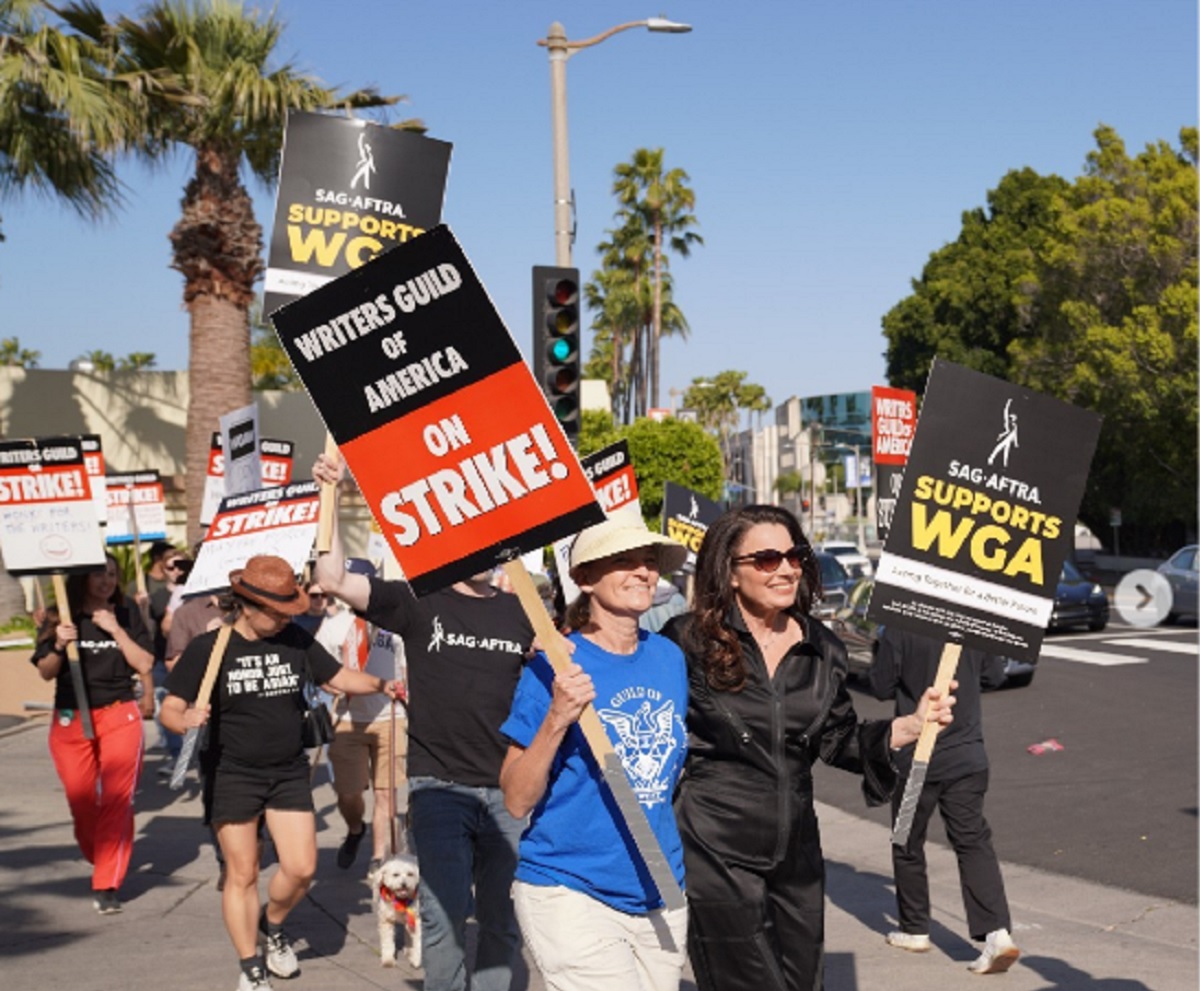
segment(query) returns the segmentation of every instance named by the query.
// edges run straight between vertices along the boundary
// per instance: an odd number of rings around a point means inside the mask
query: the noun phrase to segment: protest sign
[[[257,490],[262,487],[262,472],[259,454],[258,404],[253,403],[247,406],[222,415],[219,420],[223,454],[224,495],[235,495]]]
[[[264,292],[264,310],[266,314],[356,268],[396,244],[404,243],[439,223],[452,145],[408,131],[400,131],[366,121],[315,113],[290,110],[286,127]]]
[[[272,487],[289,484],[292,480],[294,461],[294,445],[291,441],[263,438],[259,439],[259,457],[261,472],[261,487]],[[215,431],[211,436],[210,449],[200,520],[202,526],[207,527],[215,515],[222,499],[225,497],[224,458],[221,434]]]
[[[106,487],[106,542],[111,545],[166,539],[166,511],[163,487],[158,472],[149,470],[130,473],[107,475],[104,480]]]
[[[319,485],[312,480],[226,497],[209,527],[183,593],[190,595],[222,589],[229,585],[229,572],[243,567],[250,557],[261,554],[275,555],[288,561],[296,573],[301,573],[308,559],[317,527]]]
[[[104,563],[104,544],[84,460],[81,440],[77,437],[0,441],[0,550],[8,573],[50,572],[99,566]]]
[[[636,475],[630,458],[627,441],[622,440],[580,459],[584,472],[589,479],[606,516],[610,517],[619,512],[635,513],[635,521],[641,521],[641,514]],[[569,558],[574,535],[555,542],[553,549],[557,573],[564,593],[564,599],[569,605],[579,594],[579,588],[569,576]]]
[[[952,634],[966,645],[1021,659],[1036,660],[1061,570],[1073,542],[1073,525],[1100,427],[1099,415],[937,358],[931,371],[888,539],[880,562],[868,615],[880,623],[893,624],[943,641]]]
[[[399,246],[341,278],[276,311],[271,318],[286,352],[339,448],[415,593],[423,595],[604,519],[588,480],[515,344],[450,230],[442,226]]]
[[[683,574],[694,574],[697,553],[708,529],[723,512],[719,504],[692,490],[669,481],[665,483],[662,514],[662,532],[688,549],[688,556],[684,566],[680,569]]]
[[[872,389],[872,448],[875,471],[876,527],[878,538],[885,541],[890,527],[917,421],[917,398],[915,392],[875,385]]]
[[[81,435],[80,439],[85,466],[98,519],[104,525],[107,521],[107,486],[105,480],[105,464],[100,435]]]

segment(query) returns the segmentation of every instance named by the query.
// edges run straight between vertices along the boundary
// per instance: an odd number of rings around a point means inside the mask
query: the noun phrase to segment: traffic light
[[[578,268],[535,266],[533,270],[533,370],[551,408],[568,439],[574,444],[580,430],[580,286]]]

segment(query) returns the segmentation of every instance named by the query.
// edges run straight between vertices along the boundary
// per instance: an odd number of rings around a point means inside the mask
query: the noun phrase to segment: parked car
[[[1097,632],[1106,628],[1109,617],[1109,605],[1107,597],[1101,586],[1083,576],[1071,559],[1066,559],[1056,589],[1053,609],[1048,629],[1056,631],[1078,626],[1086,626],[1089,631]]]
[[[849,592],[846,607],[838,613],[830,625],[833,630],[847,646],[848,666],[851,677],[866,677],[874,660],[884,627],[867,618],[866,612],[873,588],[873,579],[862,579],[853,585]],[[1037,660],[1031,662],[1005,656],[1004,661],[1005,687],[1025,687],[1031,683],[1036,670]]]
[[[1198,602],[1198,549],[1197,545],[1189,545],[1179,550],[1166,562],[1158,567],[1157,571],[1165,577],[1171,586],[1172,592],[1172,604],[1164,622],[1174,622],[1181,615],[1197,616],[1200,609]]]
[[[854,581],[838,559],[831,554],[819,551],[815,555],[820,568],[823,596],[819,602],[814,603],[812,611],[814,616],[824,620],[830,619],[847,606],[848,592]]]
[[[838,541],[834,540],[822,542],[816,550],[831,554],[837,558],[850,576],[855,579],[873,576],[873,568],[870,559],[860,551],[855,543],[848,541]]]

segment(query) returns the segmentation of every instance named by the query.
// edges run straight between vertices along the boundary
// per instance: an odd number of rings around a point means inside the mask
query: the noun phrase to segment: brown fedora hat
[[[287,615],[296,615],[306,612],[309,606],[309,595],[299,586],[290,564],[280,557],[271,555],[256,555],[248,560],[244,568],[230,572],[230,586],[234,594]]]

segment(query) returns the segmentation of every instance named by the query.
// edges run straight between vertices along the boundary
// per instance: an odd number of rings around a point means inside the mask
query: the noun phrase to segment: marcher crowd
[[[1017,958],[1004,889],[983,811],[987,774],[978,698],[988,659],[969,653],[949,694],[931,688],[938,644],[889,633],[871,686],[898,703],[892,720],[861,720],[848,690],[845,646],[812,611],[823,593],[815,554],[796,517],[777,506],[748,506],[727,511],[707,532],[686,591],[670,583],[687,556],[682,546],[648,529],[637,514],[614,517],[575,536],[568,569],[579,598],[557,609],[553,576],[536,578],[548,617],[533,619],[490,570],[422,597],[363,558],[347,557],[335,527],[331,547],[299,575],[282,557],[256,555],[230,574],[227,587],[186,598],[183,586],[192,558],[166,543],[152,547],[148,589],[123,591],[116,560],[68,582],[69,623],[51,607],[41,625],[32,662],[56,688],[49,743],[100,914],[119,913],[121,883],[135,859],[133,813],[143,754],[143,718],[156,717],[171,766],[188,736],[197,738],[203,812],[220,861],[221,912],[239,965],[237,991],[261,991],[301,970],[285,923],[318,869],[313,790],[315,708],[330,715],[329,756],[342,829],[336,866],[349,872],[367,845],[365,875],[374,886],[388,857],[414,855],[420,868],[419,938],[426,991],[508,991],[522,940],[550,991],[676,991],[688,961],[701,991],[809,991],[823,987],[825,868],[814,801],[813,768],[818,760],[861,777],[865,801],[899,807],[914,745],[927,723],[944,730],[908,844],[893,850],[899,914],[887,943],[910,952],[930,949],[930,913],[923,847],[932,810],[939,808],[959,857],[969,934],[983,945],[973,973],[1000,973]],[[85,735],[67,653],[77,649],[94,732]],[[636,822],[605,776],[619,760],[640,813]],[[312,477],[334,486],[346,476],[339,459],[320,456]],[[278,863],[260,894],[260,864],[268,841]],[[467,926],[473,918],[478,936],[468,958]]]

